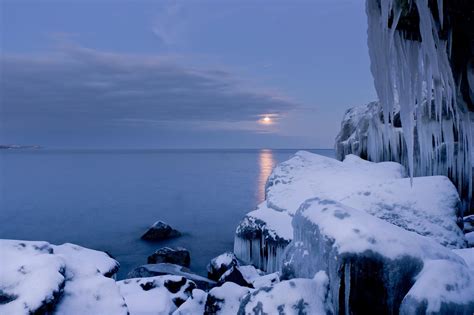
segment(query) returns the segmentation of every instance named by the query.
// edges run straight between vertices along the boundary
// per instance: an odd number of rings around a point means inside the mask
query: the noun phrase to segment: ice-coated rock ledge
[[[340,314],[349,311],[354,314],[419,314],[471,314],[474,310],[474,272],[467,262],[472,259],[471,253],[465,249],[451,250],[439,244],[432,239],[404,229],[362,211],[328,199],[315,198],[305,201],[293,218],[294,240],[288,248],[283,272],[285,277],[311,278],[323,269],[329,277],[331,301],[335,312]]]
[[[459,226],[460,201],[457,191],[447,177],[442,176],[420,177],[414,178],[412,186],[403,166],[393,162],[372,163],[350,154],[342,161],[299,150],[291,159],[278,165],[269,177],[266,187],[266,200],[254,211],[247,214],[237,228],[234,243],[234,251],[238,258],[268,272],[278,271],[281,266],[280,262],[285,248],[293,238],[292,219],[297,210],[305,200],[316,197],[341,202],[345,205],[359,209],[400,227],[431,238],[442,245],[454,248],[461,248],[465,246],[466,240]]]

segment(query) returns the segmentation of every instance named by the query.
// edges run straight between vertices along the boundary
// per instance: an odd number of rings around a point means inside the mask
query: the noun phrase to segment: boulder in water
[[[171,238],[173,238],[181,236],[180,232],[174,229],[169,225],[166,223],[162,221],[157,221],[142,235],[141,239],[151,241],[159,241]]]

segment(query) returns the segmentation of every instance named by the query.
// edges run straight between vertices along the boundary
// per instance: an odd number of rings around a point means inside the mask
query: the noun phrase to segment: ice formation
[[[444,30],[443,1],[439,0],[436,6],[430,5],[428,0],[366,0],[366,6],[368,21],[368,42],[371,68],[377,93],[383,108],[383,124],[371,125],[368,135],[368,154],[373,161],[387,160],[387,156],[400,155],[400,151],[407,151],[401,154],[407,159],[400,161],[408,167],[411,177],[418,175],[448,175],[458,187],[460,194],[465,195],[464,209],[468,208],[473,193],[471,152],[472,150],[471,119],[467,104],[463,102],[463,98],[458,96],[459,92],[452,71],[450,58],[452,37],[448,30]],[[419,16],[419,39],[417,33],[406,31],[407,26],[401,25],[404,17],[416,11]],[[399,135],[393,127],[394,113],[399,110],[402,129],[405,145],[400,145]],[[438,35],[443,31],[448,31],[446,36]]]

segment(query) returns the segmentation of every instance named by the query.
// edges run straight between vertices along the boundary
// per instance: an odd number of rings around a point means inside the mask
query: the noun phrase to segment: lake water
[[[124,276],[135,267],[146,263],[148,255],[162,246],[183,246],[191,251],[191,270],[206,275],[206,266],[210,259],[225,251],[232,250],[235,228],[244,215],[255,208],[258,203],[263,200],[265,182],[273,167],[292,156],[297,150],[63,150],[41,149],[37,150],[0,150],[0,238],[32,240],[43,240],[56,244],[69,242],[111,253],[121,264],[119,278]],[[158,220],[163,220],[182,232],[182,237],[158,243],[149,243],[139,239],[147,227]],[[327,156],[334,156],[333,150],[309,150]]]

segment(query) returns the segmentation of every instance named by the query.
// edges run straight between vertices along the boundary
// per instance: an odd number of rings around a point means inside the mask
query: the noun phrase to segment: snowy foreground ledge
[[[266,199],[257,209],[246,216],[236,230],[234,251],[240,259],[254,264],[268,272],[281,270],[283,278],[312,278],[318,271],[324,271],[329,277],[331,308],[334,313],[344,313],[349,310],[354,314],[365,314],[374,310],[380,314],[390,313],[395,314],[453,313],[470,314],[474,311],[474,277],[472,262],[473,249],[463,249],[468,245],[459,224],[459,199],[456,189],[446,177],[440,176],[414,178],[412,187],[409,178],[405,178],[405,170],[400,164],[391,162],[376,163],[368,162],[352,155],[347,156],[343,162],[307,152],[298,152],[293,158],[277,166],[269,178],[266,189]]]

